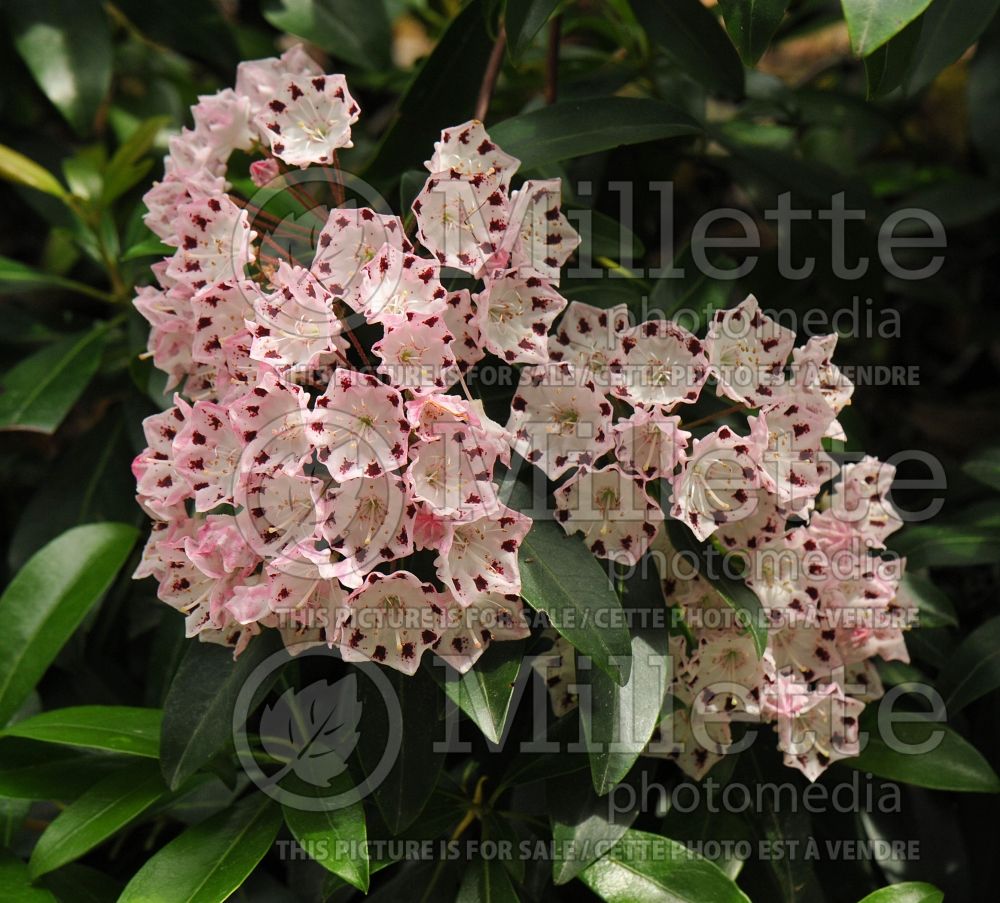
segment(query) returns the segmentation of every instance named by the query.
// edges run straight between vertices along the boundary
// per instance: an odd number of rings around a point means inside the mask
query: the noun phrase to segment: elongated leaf
[[[712,863],[672,840],[636,830],[629,830],[608,855],[588,867],[579,877],[596,894],[609,903],[749,903],[749,898]]]
[[[642,98],[605,97],[586,101],[566,101],[501,121],[490,128],[491,137],[506,151],[519,158],[524,169],[611,149],[615,147],[669,138],[699,134],[700,126],[687,115],[661,102]]]
[[[788,0],[720,0],[719,4],[722,10],[725,26],[744,63],[748,66],[753,66],[765,52],[783,17],[788,6]]]
[[[949,597],[927,577],[906,569],[900,585],[900,591],[917,605],[920,627],[938,627],[957,626],[958,622],[954,607]]]
[[[1000,687],[1000,617],[995,617],[987,621],[966,637],[956,651],[949,656],[938,678],[937,685],[945,699],[945,704],[949,715],[953,715],[976,700]]]
[[[367,893],[370,879],[366,824],[363,804],[360,800],[348,806],[329,810],[306,811],[287,804],[282,807],[285,821],[289,829],[307,852],[327,870],[339,876],[362,892]],[[295,779],[290,786],[294,793],[314,797],[318,801],[349,792],[353,785],[347,773],[341,773],[325,787],[313,782]],[[282,783],[283,790],[290,785]]]
[[[866,56],[888,41],[901,31],[930,5],[931,0],[895,0],[891,3],[887,3],[882,0],[841,0],[854,53],[859,56]]]
[[[1000,490],[1000,447],[992,447],[975,455],[964,463],[962,469],[969,476],[995,489]]]
[[[596,669],[578,670],[578,681],[591,687],[591,704],[580,712],[587,742],[593,785],[599,795],[606,794],[625,777],[648,742],[659,720],[670,677],[666,659],[669,636],[665,629],[635,629],[631,642],[631,667],[628,682],[623,686],[618,686],[602,671]]]
[[[65,533],[35,554],[15,577],[0,598],[0,615],[4,628],[0,635],[0,724],[6,723],[21,705],[59,651],[90,609],[102,596],[127,558],[138,536],[135,528],[123,524],[105,523],[78,527]]]
[[[890,40],[864,58],[868,99],[885,95],[902,85],[910,70],[914,59],[914,55],[924,22],[924,17],[918,17]]]
[[[870,716],[867,710],[862,719],[862,729],[869,732],[868,746],[856,757],[843,763],[861,771],[868,771],[880,777],[934,789],[982,793],[1000,793],[1000,779],[980,753],[960,735],[947,725],[914,715],[906,716],[915,720],[893,722],[892,729],[899,748],[895,749],[878,733],[874,710]],[[921,745],[932,743],[936,737],[937,742],[933,749]]]
[[[53,710],[39,714],[11,726],[0,732],[0,736],[13,736],[70,746],[110,751],[157,759],[159,752],[159,739],[162,717],[162,710],[119,706],[81,706]]]
[[[104,326],[97,326],[90,331],[49,345],[19,363],[0,379],[0,430],[23,430],[52,434],[82,394],[98,368],[106,332]]]
[[[859,903],[942,903],[945,894],[934,886],[924,882],[904,882],[875,891],[862,899]]]
[[[58,903],[57,898],[50,892],[43,888],[36,888],[31,886],[27,865],[7,850],[0,850],[0,898],[6,903],[51,903]]]
[[[545,612],[552,624],[577,650],[588,656],[620,685],[628,680],[631,657],[631,640],[621,612],[621,603],[604,570],[579,536],[568,536],[554,521],[537,518],[521,546],[519,559],[522,581],[522,595],[536,610]],[[509,505],[522,510],[530,506],[530,493],[522,484],[512,484]]]
[[[274,26],[311,42],[336,57],[364,68],[378,70],[390,66],[389,51],[391,44],[390,26],[384,0],[268,0],[263,9],[264,17]]]
[[[934,0],[923,17],[923,22],[913,56],[913,64],[906,82],[907,91],[913,93],[930,83],[942,69],[954,62],[981,36],[1000,8],[1000,0]]]
[[[0,144],[0,178],[38,190],[62,199],[68,197],[68,193],[55,176],[35,162],[11,148]]]
[[[546,23],[558,7],[560,0],[507,0],[504,14],[509,50],[516,60]]]
[[[43,833],[33,851],[29,864],[31,876],[36,878],[82,856],[135,819],[168,792],[155,764],[142,762],[116,771],[92,787],[61,812]]]
[[[94,868],[76,863],[72,863],[44,876],[38,883],[57,895],[60,901],[71,900],[75,903],[116,903],[124,886],[113,878]]]
[[[431,672],[437,681],[442,684],[447,695],[477,726],[487,739],[494,743],[500,742],[509,714],[514,691],[524,661],[525,641],[492,643],[469,672],[456,677],[454,672],[441,673],[443,669],[435,668]]]
[[[722,27],[713,14],[697,0],[631,0],[631,6],[639,22],[646,31],[650,41],[662,47],[678,64],[682,71],[710,89],[726,95],[739,96],[743,94],[744,80],[743,68],[737,53]]]
[[[80,133],[88,133],[110,86],[112,53],[108,23],[99,0],[36,0],[31,3],[10,4],[6,12],[17,49],[40,87],[72,126]]]
[[[56,288],[81,293],[104,300],[106,296],[91,286],[66,278],[42,272],[16,260],[0,256],[0,291],[12,291],[21,293],[49,288]]]
[[[190,642],[165,699],[160,744],[162,773],[169,787],[173,790],[231,744],[232,738],[234,707],[240,691],[252,672],[268,655],[278,650],[278,643],[269,630],[254,639],[234,663],[231,650],[217,645]],[[278,676],[276,671],[268,677],[273,681]]]
[[[968,528],[929,524],[912,527],[900,533],[898,539],[893,540],[894,550],[906,558],[910,567],[918,568],[947,566],[952,567],[969,566],[995,562],[1000,556],[1000,530]]]
[[[187,830],[168,844],[144,864],[128,883],[118,903],[220,903],[238,888],[271,847],[281,825],[281,810],[277,804],[264,794],[256,793],[245,798],[232,807]]]
[[[441,130],[455,124],[454,115],[457,111],[465,111],[471,116],[492,43],[487,33],[482,0],[472,0],[455,18],[423,64],[401,100],[394,121],[386,132],[375,156],[364,175],[371,180],[395,180],[404,170],[420,168],[427,157],[427,149],[438,139]]]
[[[117,756],[97,754],[67,747],[61,747],[13,738],[0,741],[0,798],[34,800],[72,800],[109,774],[123,766],[127,760]]]
[[[109,162],[104,172],[104,183],[101,198],[102,203],[106,205],[118,198],[141,180],[153,165],[153,160],[149,155],[156,137],[169,121],[166,117],[154,117],[141,123],[117,149]]]
[[[519,899],[504,865],[499,859],[480,858],[467,864],[455,903],[516,903]]]

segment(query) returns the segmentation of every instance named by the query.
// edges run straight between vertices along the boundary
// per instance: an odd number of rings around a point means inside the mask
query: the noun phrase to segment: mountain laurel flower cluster
[[[857,754],[859,712],[883,691],[872,658],[907,660],[901,622],[912,607],[899,588],[903,562],[877,555],[901,521],[887,499],[894,469],[870,458],[838,468],[823,442],[845,437],[837,418],[854,388],[832,362],[836,336],[816,337],[795,348],[795,335],[762,313],[753,297],[715,316],[703,340],[663,319],[634,324],[625,305],[603,309],[563,298],[559,272],[580,241],[560,210],[560,180],[512,181],[520,162],[497,147],[477,120],[442,131],[408,220],[343,201],[338,158],[361,112],[342,76],[326,74],[297,46],[278,58],[241,63],[234,88],[201,99],[193,109],[194,126],[171,139],[163,178],[146,194],[147,225],[174,253],[153,267],[156,283],[141,289],[134,303],[150,324],[149,353],[175,392],[171,408],[144,421],[147,448],[133,462],[139,501],[154,523],[136,577],[154,576],[160,599],[185,614],[188,636],[241,649],[263,629],[277,629],[291,649],[326,643],[349,661],[375,661],[413,675],[428,648],[464,673],[492,642],[528,637],[518,553],[532,519],[503,504],[496,467],[528,462],[554,482],[555,519],[599,558],[625,566],[655,561],[666,601],[685,628],[670,639],[672,711],[655,732],[646,752],[671,757],[697,778],[719,760],[737,719],[772,722],[787,763],[814,779],[834,760]],[[708,576],[689,568],[668,535],[666,522],[740,559],[743,580],[761,604],[764,653]],[[294,255],[267,232],[268,216],[242,195],[278,188],[286,200],[301,201],[308,184],[332,193],[308,256]],[[467,390],[462,375],[488,355],[520,371],[506,425],[493,421]],[[557,713],[576,704],[573,648],[557,636],[546,671]],[[710,385],[732,406],[713,418],[683,418]],[[453,287],[456,270],[476,289]]]

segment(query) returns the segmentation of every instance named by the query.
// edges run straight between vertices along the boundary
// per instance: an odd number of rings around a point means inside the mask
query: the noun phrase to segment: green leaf
[[[98,111],[110,87],[113,55],[108,24],[101,4],[96,0],[37,0],[31,3],[10,4],[6,12],[16,48],[42,90],[78,133],[84,134],[90,131]]]
[[[283,804],[284,818],[288,828],[306,851],[327,870],[339,876],[362,892],[367,893],[370,879],[365,815],[362,800],[340,808],[306,811]],[[321,804],[322,799],[348,793],[353,786],[349,774],[345,772],[333,777],[328,786],[301,780],[296,776],[282,783],[282,788],[304,796],[312,796]],[[346,851],[338,844],[350,844]]]
[[[82,394],[99,367],[102,349],[107,333],[104,325],[98,325],[89,331],[49,345],[20,362],[0,378],[0,430],[21,430],[52,434]]]
[[[32,887],[27,865],[7,850],[0,850],[0,899],[5,903],[59,903],[56,897],[46,889]]]
[[[749,898],[712,863],[680,844],[666,838],[630,829],[607,855],[588,867],[579,877],[596,894],[609,903],[750,903]]]
[[[767,49],[784,16],[789,0],[719,0],[726,28],[745,65],[751,67],[757,62]]]
[[[263,15],[271,25],[309,41],[336,57],[363,68],[378,71],[389,67],[391,63],[389,52],[391,45],[390,23],[383,0],[268,0],[263,9]]]
[[[374,158],[364,174],[368,180],[395,182],[402,171],[420,168],[427,155],[427,149],[438,139],[441,130],[454,124],[454,112],[461,110],[472,112],[492,43],[486,31],[482,0],[471,0],[452,21],[410,84],[400,102],[394,119],[385,133]]]
[[[520,899],[513,886],[509,875],[501,860],[495,859],[480,858],[469,862],[466,866],[455,903],[517,903]]]
[[[932,525],[923,525],[907,528],[893,542],[894,551],[907,558],[908,566],[913,568],[940,567],[960,567],[994,563],[1000,556],[1000,532],[995,530]]]
[[[444,761],[444,753],[435,751],[434,743],[441,738],[438,716],[440,693],[433,679],[421,668],[411,677],[394,670],[382,671],[399,703],[406,724],[396,726],[401,729],[400,743],[393,766],[372,792],[379,811],[392,834],[397,835],[413,824],[424,809],[436,786]],[[357,748],[357,755],[364,773],[370,777],[381,761],[390,741],[390,715],[379,691],[371,679],[360,679],[358,688],[364,719]],[[420,717],[410,718],[406,713],[420,713]]]
[[[88,611],[104,594],[127,558],[137,538],[136,528],[122,524],[105,523],[75,527],[45,546],[19,571],[0,598],[0,618],[5,626],[0,636],[0,724],[5,724],[18,709]]]
[[[637,629],[632,637],[630,674],[626,685],[618,686],[602,671],[595,669],[577,669],[578,682],[591,688],[591,705],[581,710],[594,788],[600,796],[609,793],[616,784],[623,780],[648,742],[661,716],[661,711],[670,680],[666,659],[669,636],[662,626],[657,629]]]
[[[968,635],[953,654],[949,656],[937,680],[937,686],[944,697],[947,710],[951,716],[976,700],[1000,687],[1000,617],[993,617]]]
[[[58,709],[42,713],[16,723],[0,732],[0,736],[13,736],[70,746],[109,751],[150,758],[159,758],[159,739],[162,717],[162,710],[121,706],[81,706]]]
[[[742,96],[744,88],[744,71],[738,54],[714,15],[697,0],[631,0],[631,5],[637,19],[646,32],[651,42],[660,46],[673,58],[683,72],[711,90],[730,96]]]
[[[43,877],[39,883],[52,892],[62,901],[72,901],[72,903],[115,903],[119,898],[123,885],[109,876],[93,868],[79,864],[69,864]]]
[[[508,44],[512,57],[516,60],[527,47],[552,16],[561,0],[507,0],[504,15]]]
[[[709,567],[709,559],[716,551],[710,540],[701,543],[683,523],[673,518],[667,518],[667,528],[671,544],[680,552],[687,552],[695,556],[701,574],[719,594],[723,600],[737,614],[737,621],[753,639],[758,656],[762,656],[767,646],[768,630],[765,617],[759,598],[741,579],[734,579],[725,574],[721,565]]]
[[[270,848],[281,826],[281,810],[275,802],[262,793],[254,793],[228,809],[183,832],[146,862],[128,883],[118,903],[222,903],[239,887]]]
[[[89,285],[56,275],[39,271],[19,261],[0,256],[0,290],[9,290],[20,293],[49,288],[57,288],[84,294],[104,300],[108,300],[107,294]]]
[[[123,253],[122,260],[127,261],[149,257],[156,257],[160,258],[169,256],[176,250],[162,243],[158,238],[153,237],[132,246]]]
[[[968,476],[995,489],[1000,490],[1000,446],[995,446],[984,450],[974,455],[963,464],[962,469]]]
[[[967,96],[969,133],[974,147],[994,174],[1000,169],[1000,118],[995,115],[996,109],[1000,108],[1000,19],[996,19],[991,27],[987,29],[977,46],[975,54],[969,66]]]
[[[143,179],[153,165],[153,159],[148,156],[159,133],[169,122],[168,117],[154,117],[141,123],[117,149],[109,162],[104,172],[104,182],[101,200],[105,206],[111,203]]]
[[[904,595],[917,605],[919,617],[919,627],[942,627],[957,626],[958,620],[954,607],[949,597],[927,577],[907,569],[902,577],[900,588]]]
[[[868,99],[884,96],[903,84],[910,70],[925,17],[918,17],[894,37],[863,59],[867,86],[866,93]]]
[[[232,738],[234,706],[240,691],[254,669],[280,647],[271,630],[252,640],[235,662],[231,649],[213,644],[190,642],[171,684],[165,700],[160,743],[162,774],[172,791],[231,744]],[[279,675],[276,669],[269,677],[273,681]]]
[[[5,145],[0,144],[0,178],[35,189],[65,200],[70,195],[53,174],[25,156]]]
[[[912,94],[930,83],[940,71],[957,60],[982,35],[1000,7],[1000,0],[934,0],[923,17],[923,23],[913,56],[913,64],[906,82],[907,91]]]
[[[457,675],[449,670],[442,675],[442,669],[436,667],[431,670],[432,675],[443,687],[447,695],[476,725],[487,739],[496,744],[500,743],[509,714],[514,691],[524,661],[525,641],[515,641],[491,644],[471,669],[463,675]]]
[[[903,882],[876,891],[863,898],[859,903],[943,903],[944,893],[932,885],[924,882]]]
[[[892,724],[892,730],[898,743],[910,748],[892,749],[877,731],[877,712],[866,710],[861,719],[861,728],[869,734],[868,744],[858,757],[844,760],[844,764],[861,771],[868,771],[877,776],[926,788],[963,792],[1000,793],[1000,779],[980,753],[953,729],[944,724],[913,713],[906,713],[896,714]],[[940,738],[934,748],[920,749],[920,745],[932,742],[935,737]]]
[[[138,817],[167,792],[155,763],[141,762],[114,772],[88,790],[61,812],[42,834],[32,853],[29,868],[32,877],[36,878],[80,857]]]
[[[604,569],[578,535],[570,536],[552,520],[536,518],[520,549],[519,561],[522,581],[522,595],[534,609],[545,613],[557,631],[582,653],[588,656],[620,685],[628,681],[631,649],[630,636],[621,613],[621,603]],[[530,492],[522,484],[514,483],[508,504],[522,511],[531,507]]]
[[[35,800],[69,800],[74,799],[108,774],[122,766],[125,760],[117,756],[103,755],[13,738],[0,741],[0,798]]]
[[[504,120],[490,127],[490,136],[507,152],[520,159],[524,169],[607,150],[620,146],[698,134],[701,130],[697,123],[687,115],[661,102],[643,98],[605,97],[582,101],[565,101]]]
[[[895,0],[891,3],[887,3],[882,0],[841,0],[853,51],[857,56],[866,56],[884,44],[901,31],[930,5],[931,0]]]

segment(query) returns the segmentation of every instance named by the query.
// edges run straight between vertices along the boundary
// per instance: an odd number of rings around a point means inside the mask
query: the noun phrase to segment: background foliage
[[[266,0],[262,2],[5,0],[0,37],[0,294],[0,470],[5,591],[0,602],[0,895],[24,900],[221,900],[234,891],[248,901],[341,899],[370,884],[373,899],[646,899],[856,901],[937,900],[937,891],[917,884],[866,894],[900,881],[931,881],[956,903],[994,898],[998,875],[993,763],[1000,753],[1000,622],[997,615],[1000,487],[996,229],[1000,211],[1000,30],[999,0],[729,0],[703,4],[695,0]],[[223,650],[184,643],[180,617],[155,600],[151,582],[131,582],[145,520],[134,503],[129,461],[143,445],[139,421],[165,402],[144,351],[145,327],[128,302],[161,248],[142,224],[141,194],[157,173],[169,130],[182,126],[197,95],[231,83],[239,59],[267,56],[299,37],[346,75],[365,112],[348,164],[394,200],[412,195],[413,177],[441,128],[471,118],[488,56],[502,24],[509,40],[487,123],[494,137],[535,173],[591,182],[593,192],[566,200],[569,209],[593,206],[599,279],[567,281],[568,295],[591,302],[712,309],[752,291],[771,309],[835,311],[856,304],[863,322],[899,312],[900,336],[845,336],[837,352],[847,364],[919,367],[919,385],[860,386],[845,422],[854,448],[886,458],[902,449],[925,449],[944,463],[947,503],[935,521],[903,531],[895,548],[909,556],[924,625],[907,639],[914,663],[884,668],[885,681],[931,680],[947,698],[952,732],[937,753],[907,761],[875,748],[856,766],[901,783],[902,813],[858,816],[645,812],[612,826],[598,797],[618,780],[682,781],[672,764],[599,758],[526,756],[486,749],[506,726],[516,741],[531,725],[508,705],[522,644],[497,645],[458,696],[474,752],[445,758],[430,751],[429,717],[382,793],[325,824],[286,812],[243,786],[227,743],[227,720],[240,679],[269,650],[259,641],[235,667]],[[615,851],[597,863],[410,863],[290,860],[275,853],[275,837],[448,838],[461,828],[464,837],[651,840],[904,838],[920,840],[920,861],[849,862],[627,863]],[[636,267],[688,260],[691,225],[708,209],[737,206],[755,219],[767,244],[751,274],[734,282],[707,280],[689,266],[686,279],[621,278],[620,194],[607,186],[615,178],[636,184],[632,244]],[[844,281],[830,267],[831,225],[816,215],[794,227],[793,258],[816,256],[815,274],[802,282],[779,278],[774,224],[762,215],[786,191],[796,206],[819,212],[839,192],[867,217],[847,225],[846,260],[873,259],[863,278]],[[890,212],[908,207],[931,208],[948,230],[946,263],[932,279],[903,282],[877,265],[876,230]],[[526,545],[525,597],[557,621],[564,606],[587,604],[531,562],[555,560],[565,573],[584,566],[549,524],[539,524]],[[799,781],[764,744],[720,769],[719,779]],[[406,711],[439,712],[446,698],[429,671],[398,683]],[[664,257],[658,197],[645,184],[674,181],[675,245]],[[556,81],[546,53],[554,14],[561,24],[557,106],[544,107]],[[631,638],[586,635],[576,644],[596,658]],[[895,500],[910,511],[923,505],[930,490],[901,482]],[[593,689],[617,712],[615,682],[597,675]],[[899,480],[926,478],[926,465],[902,465]],[[629,586],[624,604],[650,604],[642,586]],[[282,675],[283,687],[308,679],[306,665]],[[934,252],[913,248],[906,263],[917,266]],[[849,780],[850,768],[838,765],[823,780]],[[551,730],[575,736],[576,724],[556,723]]]

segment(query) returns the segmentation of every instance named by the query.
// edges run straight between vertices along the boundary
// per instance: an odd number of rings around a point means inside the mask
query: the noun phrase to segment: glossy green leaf
[[[910,720],[893,721],[892,730],[896,738],[895,749],[878,733],[874,710],[871,715],[866,712],[861,721],[862,729],[869,732],[869,743],[858,757],[844,760],[844,764],[863,772],[868,771],[880,777],[931,789],[981,793],[1000,793],[1000,780],[988,762],[969,742],[947,725],[913,714],[906,715]]]
[[[109,751],[156,759],[159,754],[159,739],[162,717],[162,710],[121,706],[78,706],[44,712],[17,723],[0,732],[0,736],[13,736],[70,746]]]
[[[129,555],[138,535],[134,527],[113,523],[102,523],[74,528],[51,542],[33,556],[14,578],[0,598],[0,617],[5,627],[0,634],[0,724],[6,723],[22,704],[64,644],[91,608],[104,594]]]
[[[853,51],[859,56],[866,56],[888,41],[901,31],[930,5],[931,0],[895,0],[891,3],[887,3],[882,0],[841,0]]]
[[[965,638],[954,653],[949,656],[937,680],[937,685],[944,698],[949,716],[957,713],[976,700],[1000,687],[1000,617],[993,617],[980,626]]]
[[[271,847],[281,825],[281,811],[278,804],[262,793],[252,793],[230,808],[185,831],[160,850],[142,866],[125,887],[118,903],[221,903],[238,888]]]
[[[901,580],[900,589],[905,596],[917,604],[920,627],[940,627],[957,626],[958,621],[954,606],[948,596],[926,576],[907,568]]]
[[[924,882],[903,882],[876,891],[863,898],[859,903],[943,903],[944,893],[932,885]]]
[[[957,60],[967,49],[979,39],[1000,8],[1000,0],[934,0],[923,17],[923,22],[913,56],[913,64],[906,82],[907,91],[913,93],[930,83],[940,71]]]
[[[294,836],[315,861],[363,892],[367,893],[370,877],[366,824],[363,802],[359,800],[341,808],[306,811],[288,803],[282,806],[285,822]],[[323,799],[349,792],[353,785],[347,772],[338,775],[330,781],[328,786],[321,786],[322,781],[312,782],[299,780],[297,776],[290,782],[282,781],[282,790],[289,789],[295,793],[314,798],[319,806]]]
[[[642,98],[606,97],[585,101],[565,101],[504,120],[490,127],[490,135],[504,150],[520,159],[524,169],[607,150],[620,146],[698,134],[701,130],[697,123],[685,114],[661,102]]]
[[[660,46],[675,60],[682,72],[713,91],[732,96],[742,96],[744,84],[743,66],[736,51],[716,17],[697,0],[631,0],[631,6],[640,24],[645,30],[651,42]]]
[[[234,662],[232,649],[213,644],[190,642],[164,701],[160,744],[162,773],[169,787],[174,790],[217,755],[231,745],[235,704],[240,691],[255,668],[280,647],[273,631],[266,631],[254,639]],[[276,671],[268,677],[273,682],[278,676]]]
[[[0,178],[35,189],[62,199],[68,197],[68,193],[56,177],[47,170],[32,160],[9,147],[0,144]]]
[[[48,889],[32,887],[27,865],[8,850],[0,850],[0,902],[5,903],[60,903]]]
[[[481,858],[467,863],[455,903],[518,903],[519,897],[512,884],[506,868],[500,859]]]
[[[867,89],[866,93],[869,99],[885,95],[902,85],[911,69],[917,45],[924,22],[924,17],[918,17],[891,39],[864,58]]]
[[[103,347],[107,334],[104,326],[96,326],[88,332],[53,343],[20,362],[0,378],[0,430],[22,430],[50,434],[54,432],[83,393],[99,366]]]
[[[908,528],[892,540],[893,550],[907,558],[908,566],[914,568],[939,567],[959,567],[993,563],[1000,558],[1000,531],[989,529],[965,528],[958,526],[928,524]]]
[[[264,16],[273,26],[309,41],[336,57],[363,68],[378,70],[390,66],[389,52],[391,44],[390,24],[383,0],[268,0],[263,9]]]
[[[117,149],[106,166],[101,201],[106,205],[111,203],[143,179],[152,167],[154,162],[151,153],[153,144],[161,130],[167,125],[169,120],[165,117],[154,117],[141,123]]]
[[[30,875],[36,878],[80,857],[134,820],[168,792],[155,763],[142,762],[116,771],[89,789],[61,812],[46,829],[33,850],[29,864]]]
[[[76,863],[71,863],[42,877],[39,884],[56,894],[60,901],[76,903],[116,903],[120,895],[123,885],[113,878],[94,868]]]
[[[36,0],[29,2],[9,5],[6,12],[16,48],[42,90],[73,127],[81,134],[89,132],[111,84],[112,51],[109,27],[102,5],[96,0]]]
[[[631,641],[621,610],[621,603],[604,569],[578,535],[570,536],[552,520],[536,518],[520,549],[519,560],[522,582],[522,595],[535,610],[545,612],[554,627],[580,652],[587,655],[620,685],[628,680],[631,659]],[[530,493],[522,484],[513,484],[509,505],[524,511],[531,506]]]
[[[784,16],[789,0],[719,0],[726,28],[745,65],[752,66],[757,62],[767,49]]]
[[[11,292],[24,293],[50,288],[55,288],[80,293],[106,301],[109,296],[92,286],[70,279],[37,270],[19,261],[0,256],[0,292]]]
[[[62,747],[14,738],[0,740],[0,798],[32,800],[72,800],[112,772],[122,767],[127,760],[115,755],[104,755],[67,747]]]
[[[583,686],[590,685],[591,705],[581,711],[594,788],[600,796],[606,794],[625,777],[648,742],[661,716],[661,711],[671,677],[667,661],[669,635],[661,626],[656,629],[635,629],[631,641],[631,664],[628,682],[619,687],[602,671],[594,668],[580,669],[578,657],[577,679]]]
[[[532,41],[553,14],[561,0],[507,0],[504,15],[508,44],[512,56],[516,59]]]
[[[749,898],[712,863],[672,840],[636,830],[629,830],[608,855],[588,867],[579,877],[596,894],[608,903],[749,903]]]

